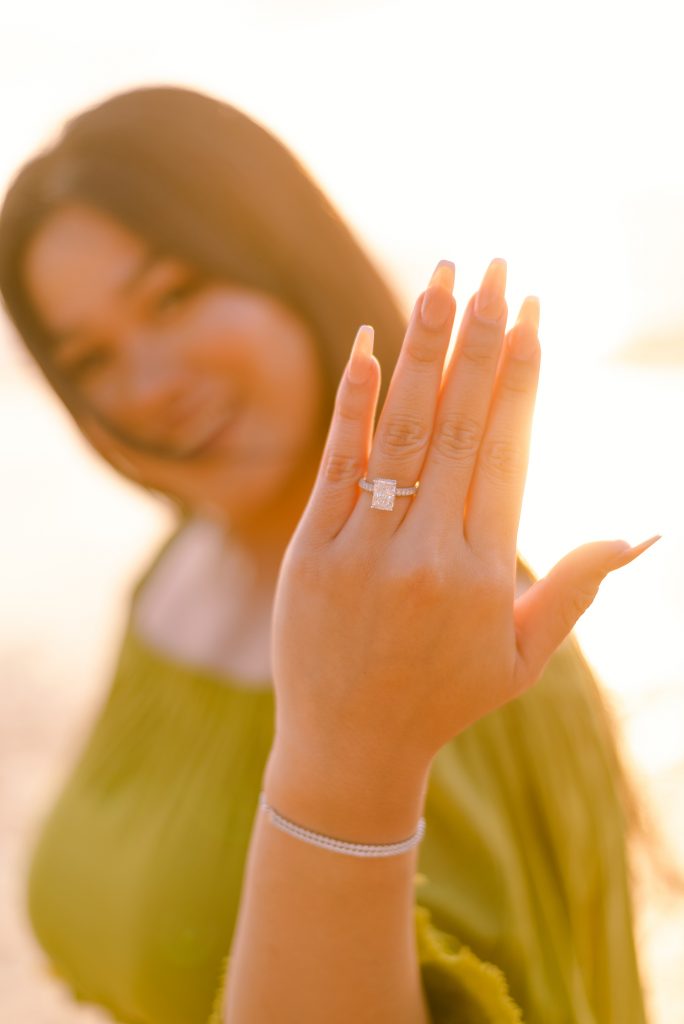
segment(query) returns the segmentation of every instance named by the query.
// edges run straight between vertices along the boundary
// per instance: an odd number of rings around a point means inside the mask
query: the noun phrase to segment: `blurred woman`
[[[359,323],[372,323],[382,372],[381,407],[407,324],[399,302],[358,240],[295,157],[270,132],[230,105],[185,89],[160,87],[122,93],[70,119],[56,141],[24,166],[13,180],[0,217],[0,290],[17,331],[84,435],[115,469],[178,507],[178,525],[134,586],[120,656],[89,737],[69,768],[31,854],[27,905],[37,938],[77,998],[102,1005],[120,1020],[140,1024],[207,1022],[231,946],[262,775],[274,737],[274,699],[269,643],[275,587],[281,559],[314,484],[338,381]],[[426,832],[419,851],[415,919],[423,986],[434,1019],[641,1024],[645,1017],[634,942],[627,841],[639,815],[618,754],[613,725],[595,680],[572,635],[555,651],[537,685],[449,740],[432,761],[425,800]],[[505,323],[505,262],[493,260],[479,292],[484,323]],[[516,589],[520,595],[537,580],[518,555]]]

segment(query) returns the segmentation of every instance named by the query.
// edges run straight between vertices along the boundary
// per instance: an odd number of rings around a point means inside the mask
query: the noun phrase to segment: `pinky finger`
[[[315,544],[329,542],[341,531],[351,514],[358,498],[358,481],[365,472],[371,450],[374,418],[380,387],[380,365],[373,353],[374,329],[369,325],[362,325],[357,332],[348,362],[338,386],[331,420],[315,483],[298,529],[306,532],[308,540]]]

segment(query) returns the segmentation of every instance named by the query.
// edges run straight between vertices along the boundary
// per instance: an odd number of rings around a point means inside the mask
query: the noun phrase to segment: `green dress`
[[[28,862],[27,901],[32,927],[47,956],[46,967],[65,981],[76,999],[105,1006],[117,1021],[140,1024],[216,1024],[239,902],[243,872],[265,762],[273,739],[274,695],[272,689],[254,690],[164,655],[147,645],[134,629],[132,609],[139,591],[181,528],[169,536],[133,590],[129,618],[114,675],[86,743],[76,758],[37,837]],[[645,1020],[634,942],[625,843],[626,821],[610,732],[589,668],[572,636],[554,654],[536,687],[445,744],[432,763],[425,806],[426,832],[420,847],[415,888],[415,927],[422,981],[434,1024],[642,1024]]]

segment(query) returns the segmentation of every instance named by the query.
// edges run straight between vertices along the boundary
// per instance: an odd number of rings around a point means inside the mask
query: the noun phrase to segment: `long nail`
[[[353,345],[348,364],[347,372],[349,380],[354,384],[363,384],[368,378],[372,367],[371,356],[373,351],[374,337],[374,328],[370,325],[362,325],[358,328]]]
[[[523,303],[518,318],[510,335],[510,351],[515,358],[524,361],[529,359],[536,353],[538,346],[538,331],[540,315],[540,304],[537,296],[528,296]]]
[[[452,296],[455,278],[455,265],[449,260],[440,260],[433,272],[421,306],[421,316],[423,323],[428,329],[437,330],[445,324],[452,308]]]
[[[490,263],[486,271],[475,301],[474,311],[477,318],[486,323],[496,323],[504,312],[505,306],[505,291],[507,272],[507,266],[506,261],[500,258],[495,258]]]
[[[631,547],[627,547],[624,551],[618,553],[617,558],[620,566],[628,564],[656,542],[657,540],[661,539],[662,535],[656,535],[639,544]]]

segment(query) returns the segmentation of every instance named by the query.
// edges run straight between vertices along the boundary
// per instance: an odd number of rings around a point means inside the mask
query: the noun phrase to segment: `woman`
[[[265,992],[288,1018],[290,992],[276,961],[262,978],[255,939],[263,877],[246,863],[248,849],[263,852],[256,815],[262,784],[279,812],[327,834],[374,843],[401,837],[405,814],[423,809],[427,828],[418,853],[415,923],[423,989],[434,1020],[641,1022],[645,1019],[634,946],[626,838],[636,816],[601,695],[572,635],[560,642],[592,598],[604,573],[635,557],[646,545],[623,554],[620,544],[590,545],[568,557],[539,585],[519,555],[515,557],[517,595],[529,588],[528,609],[572,577],[583,594],[565,614],[565,628],[538,664],[542,680],[511,701],[512,691],[422,736],[415,723],[434,723],[434,712],[417,701],[406,742],[422,741],[402,789],[400,762],[392,764],[395,798],[374,799],[397,814],[354,823],[307,801],[305,784],[272,768],[293,763],[311,693],[299,708],[269,657],[280,564],[315,485],[337,388],[359,323],[372,323],[384,383],[372,362],[365,408],[382,409],[407,323],[397,302],[354,237],[299,163],[270,133],[228,105],[181,88],[150,88],[119,95],[69,121],[57,142],[19,171],[0,217],[0,285],[8,313],[43,371],[90,442],[121,472],[178,505],[180,522],[133,591],[126,634],[112,683],[85,747],[76,757],[33,851],[28,882],[29,910],[37,937],[76,997],[104,1005],[122,1022],[206,1022],[229,950],[243,968],[230,975],[230,997],[246,1021]],[[457,344],[476,380],[491,382],[506,325],[505,262],[494,259],[464,316]],[[378,984],[408,977],[407,999],[419,998],[411,955],[390,953],[380,922],[398,919],[395,901],[412,878],[412,853],[377,861],[378,870],[401,872],[377,925],[366,923]],[[385,431],[384,458],[366,477],[383,476],[394,465],[402,485],[424,443],[410,402]],[[429,290],[447,309],[435,336],[444,347],[454,319],[452,263],[441,261]],[[305,947],[307,934],[282,908],[273,911],[283,962],[289,966],[287,930]],[[354,987],[347,963],[323,976],[338,1005]],[[451,453],[477,452],[477,439],[461,423],[448,440]],[[337,917],[326,917],[323,938],[332,945],[352,904],[347,889]],[[298,658],[321,643],[320,620],[305,635],[295,614]],[[349,863],[322,850],[307,879],[322,884],[331,863]],[[528,299],[520,313],[523,334],[536,336],[538,307]],[[282,613],[274,656],[292,660]],[[275,708],[288,756],[274,759]],[[300,758],[304,778],[325,762],[324,741],[317,761]],[[390,515],[403,517],[417,497],[401,496]],[[363,513],[388,523],[361,490]],[[293,857],[316,852],[288,837]],[[344,476],[348,461],[333,461],[331,473]],[[246,924],[232,946],[239,908]],[[337,707],[341,737],[344,733],[346,702]],[[397,723],[388,715],[388,737],[398,738]]]

